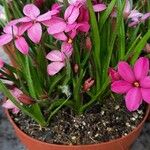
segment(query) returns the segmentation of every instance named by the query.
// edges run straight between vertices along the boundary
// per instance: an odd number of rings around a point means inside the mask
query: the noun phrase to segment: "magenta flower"
[[[66,20],[68,24],[73,24],[80,16],[81,15],[83,19],[83,15],[84,17],[84,21],[88,22],[89,21],[89,17],[88,12],[86,6],[86,0],[69,0],[70,5],[67,8],[64,15],[64,19]],[[102,4],[97,4],[93,5],[93,8],[95,12],[100,12],[106,9],[106,5]]]
[[[84,22],[78,23],[74,22],[73,24],[67,24],[64,19],[63,19],[59,17],[53,17],[52,19],[47,22],[48,28],[48,33],[54,37],[55,38],[59,40],[65,41],[68,42],[70,38],[71,39],[74,39],[76,35],[80,32],[88,32],[90,28],[90,26],[88,22]]]
[[[3,31],[4,31],[4,35],[3,33],[0,37],[0,46],[2,46],[10,42],[14,39],[15,45],[18,50],[23,54],[26,54],[24,55],[28,54],[29,47],[25,39],[22,35],[23,35],[24,31],[23,29],[19,28],[18,27],[14,25],[15,26],[6,26]]]
[[[51,19],[52,16],[57,14],[58,12],[59,14],[59,11],[55,9],[51,11],[49,11],[46,13],[42,15],[40,15],[40,10],[33,4],[28,4],[23,8],[23,12],[26,16],[22,18],[14,20],[10,22],[10,25],[15,25],[13,24],[21,23],[21,25],[20,25],[22,29],[26,31],[27,30],[28,37],[35,43],[39,43],[41,39],[42,35],[42,28],[41,23],[43,24],[47,21]]]
[[[148,103],[150,103],[150,76],[148,76],[149,68],[149,61],[147,58],[141,57],[136,62],[133,68],[133,70],[129,65],[129,64],[123,61],[118,64],[118,72],[122,79],[117,81],[114,81],[111,86],[111,90],[116,93],[119,94],[126,94],[125,99],[126,106],[129,111],[134,111],[138,109],[142,102],[142,100],[143,100]]]
[[[53,61],[48,65],[47,70],[49,75],[52,76],[56,74],[64,67],[65,67],[66,63],[67,60],[71,57],[73,49],[72,45],[65,42],[64,42],[61,47],[61,51],[57,50],[52,50],[51,53],[50,51],[46,57],[48,60]]]
[[[90,27],[89,23],[87,22],[85,22],[77,23],[76,22],[72,24],[68,24],[66,27],[65,31],[71,39],[74,39],[79,32],[85,32],[85,33],[89,31]]]
[[[48,33],[54,37],[59,40],[66,41],[68,40],[68,38],[65,34],[64,32],[66,28],[67,24],[66,24],[65,20],[59,17],[52,17],[52,19],[51,19],[47,22],[48,28]]]
[[[7,109],[12,109],[12,112],[15,114],[17,114],[20,110],[18,107],[13,104],[11,100],[8,99],[5,103],[4,102],[2,106]],[[23,95],[22,90],[21,92],[18,88],[14,88],[14,89],[10,91],[12,95],[13,95],[16,99],[19,103],[19,98],[22,93]]]

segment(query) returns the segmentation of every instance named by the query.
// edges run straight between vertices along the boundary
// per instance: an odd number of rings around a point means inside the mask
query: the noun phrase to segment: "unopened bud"
[[[75,64],[74,67],[74,72],[77,73],[79,69],[79,68],[78,64]]]
[[[92,49],[92,45],[90,37],[87,37],[86,40],[86,47],[89,51],[90,50]]]
[[[108,73],[111,80],[111,82],[113,82],[119,80],[120,80],[121,77],[117,71],[111,68],[109,68]]]
[[[28,96],[24,94],[21,94],[18,98],[18,100],[24,104],[29,105],[33,103],[33,100]]]
[[[90,78],[88,79],[84,82],[83,89],[85,92],[89,91],[90,89],[94,84],[94,80],[91,79],[93,78]]]

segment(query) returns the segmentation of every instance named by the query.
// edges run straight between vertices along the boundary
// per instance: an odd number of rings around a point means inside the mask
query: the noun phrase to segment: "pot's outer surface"
[[[144,123],[146,120],[150,111],[150,106],[148,106],[145,117],[144,117],[142,122],[131,132],[128,135],[121,138],[117,139],[111,141],[98,144],[86,145],[71,146],[63,145],[50,144],[43,142],[37,140],[32,138],[19,129],[14,122],[10,116],[8,111],[6,109],[6,113],[9,120],[13,126],[15,130],[16,134],[21,141],[27,148],[27,150],[129,150],[130,147],[137,138],[139,135],[143,127]]]

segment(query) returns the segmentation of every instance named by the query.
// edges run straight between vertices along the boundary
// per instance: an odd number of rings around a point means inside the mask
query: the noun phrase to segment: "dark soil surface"
[[[70,145],[87,144],[91,144],[109,141],[112,139],[114,139],[125,136],[135,128],[142,120],[144,116],[145,112],[145,105],[141,106],[137,111],[133,112],[129,112],[126,108],[123,100],[120,100],[116,101],[112,99],[108,99],[110,100],[106,100],[105,104],[103,105],[104,106],[96,105],[85,113],[85,114],[80,116],[76,116],[72,113],[66,109],[62,109],[53,119],[50,124],[47,128],[42,128],[35,122],[27,116],[21,113],[17,115],[12,115],[12,117],[18,126],[26,133],[36,139],[47,142],[47,143],[60,144]]]

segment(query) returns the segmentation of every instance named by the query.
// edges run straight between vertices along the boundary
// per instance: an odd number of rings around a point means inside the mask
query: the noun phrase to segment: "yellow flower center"
[[[72,44],[73,40],[70,38],[69,37],[68,43],[71,44]]]
[[[134,86],[136,87],[140,87],[140,86],[139,82],[134,82]]]

